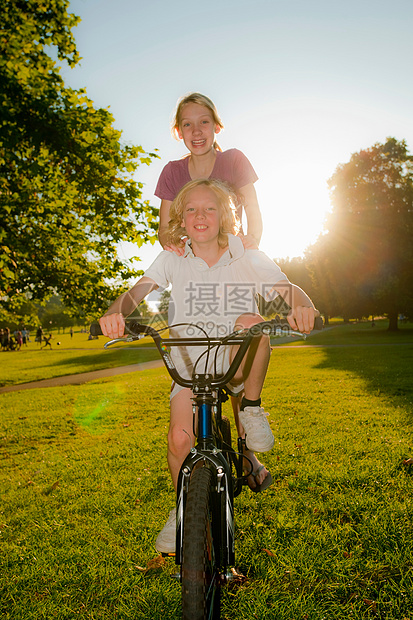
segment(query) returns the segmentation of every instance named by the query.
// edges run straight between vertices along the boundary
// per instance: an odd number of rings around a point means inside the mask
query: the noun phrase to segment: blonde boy
[[[196,329],[213,336],[223,336],[230,333],[237,327],[249,328],[263,319],[256,311],[255,294],[259,293],[266,298],[282,297],[292,309],[287,319],[292,328],[307,333],[312,330],[317,312],[307,294],[290,282],[275,263],[259,250],[245,250],[240,238],[236,236],[239,226],[230,192],[226,185],[216,180],[198,179],[185,185],[171,205],[168,233],[171,243],[176,243],[183,237],[188,237],[182,257],[167,251],[162,251],[137,284],[115,301],[100,321],[103,333],[108,337],[115,338],[124,335],[125,319],[152,290],[172,284],[169,323],[192,325],[175,327],[175,335],[196,335]],[[268,415],[261,406],[261,394],[270,358],[270,349],[268,336],[256,337],[232,382],[232,390],[239,393],[237,411],[235,420],[240,436],[246,436],[247,449],[245,454],[253,464],[253,474],[248,478],[251,490],[264,490],[272,481],[270,473],[258,460],[253,452],[266,452],[272,448],[274,441],[267,419]],[[180,467],[194,439],[193,434],[192,393],[189,389],[174,385],[171,392],[170,409],[171,413],[168,437],[168,463],[175,489]],[[182,376],[191,377],[201,349],[181,346],[172,349],[175,363]],[[172,510],[165,526],[155,543],[158,551],[166,553],[173,552],[175,543],[175,510]],[[236,351],[236,347],[220,347],[217,358],[210,359],[210,370],[216,363],[218,372],[225,372]]]

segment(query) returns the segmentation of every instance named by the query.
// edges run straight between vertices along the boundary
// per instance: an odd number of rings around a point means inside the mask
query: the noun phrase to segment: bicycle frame
[[[224,499],[221,505],[224,509],[220,532],[214,532],[217,541],[216,554],[219,559],[218,563],[222,568],[235,563],[234,533],[234,497],[240,493],[247,478],[242,476],[243,460],[243,446],[246,442],[239,437],[237,453],[231,448],[231,458],[234,464],[237,476],[233,479],[231,465],[216,444],[215,439],[218,435],[218,429],[214,429],[214,423],[219,425],[221,418],[222,395],[223,387],[230,383],[237,371],[254,337],[273,334],[280,336],[287,332],[278,320],[265,321],[247,330],[241,329],[224,338],[162,338],[160,334],[150,326],[143,325],[134,320],[129,323],[129,331],[140,337],[147,335],[151,336],[173,381],[184,387],[190,388],[193,393],[193,408],[194,416],[198,413],[197,445],[191,449],[180,469],[177,491],[177,528],[175,561],[177,565],[182,565],[182,552],[184,525],[184,515],[189,482],[195,468],[205,466],[212,469],[215,493],[218,498],[223,493]],[[170,355],[166,348],[181,345],[193,346],[212,347],[237,345],[239,348],[225,374],[221,376],[215,376],[209,373],[201,373],[194,371],[192,378],[188,379],[180,376]],[[111,345],[112,341],[104,346]],[[292,333],[288,327],[288,333]]]
[[[177,520],[175,561],[181,568],[183,614],[185,618],[204,617],[206,611],[209,618],[220,618],[220,588],[228,580],[227,567],[235,564],[234,515],[234,497],[240,493],[248,475],[243,474],[245,440],[238,437],[238,453],[230,447],[229,422],[222,419],[222,404],[226,387],[234,377],[255,335],[292,335],[305,336],[286,327],[277,318],[257,324],[248,329],[241,329],[223,338],[185,338],[162,338],[159,332],[149,326],[142,325],[135,321],[129,323],[130,336],[105,343],[105,347],[120,341],[132,341],[145,335],[151,336],[173,381],[181,386],[192,390],[194,423],[197,415],[196,445],[191,448],[181,467],[178,478],[176,512]],[[181,345],[207,347],[208,355],[205,359],[205,372],[208,368],[210,351],[215,347],[234,345],[238,348],[229,367],[223,375],[196,372],[196,368],[205,351],[199,356],[190,379],[181,377],[167,348]],[[234,464],[236,476],[231,471]]]
[[[198,427],[197,446],[192,448],[181,467],[178,479],[177,494],[177,528],[175,561],[178,566],[182,563],[183,529],[184,514],[189,483],[193,470],[200,466],[205,466],[212,470],[213,476],[215,493],[218,498],[223,493],[224,498],[221,504],[225,508],[222,516],[220,532],[215,532],[216,552],[219,566],[227,566],[234,563],[235,558],[234,535],[234,511],[233,502],[234,496],[232,472],[229,463],[215,443],[214,438],[219,433],[213,430],[214,420],[214,408],[216,414],[221,405],[218,392],[216,398],[204,395],[195,396],[194,401],[194,414],[198,411]]]
[[[194,372],[192,379],[185,379],[179,375],[171,357],[165,348],[169,346],[205,346],[207,342],[210,347],[222,345],[222,339],[188,338],[161,338],[160,334],[148,326],[142,326],[139,332],[151,335],[172,379],[184,387],[190,387],[194,395],[193,413],[198,415],[197,445],[191,449],[180,469],[177,491],[177,524],[175,562],[181,566],[184,528],[184,515],[189,482],[194,469],[200,466],[207,466],[212,470],[216,496],[225,495],[222,504],[225,512],[222,516],[220,532],[215,532],[216,550],[219,565],[225,567],[234,563],[235,559],[234,530],[234,486],[230,464],[214,442],[218,432],[213,426],[221,421],[222,389],[234,376],[254,336],[252,331],[241,337],[241,330],[225,339],[225,346],[239,345],[239,349],[225,375],[216,377],[209,373]],[[242,455],[239,456],[237,472],[242,468]],[[243,486],[237,485],[238,494]],[[130,331],[134,329],[131,324]]]

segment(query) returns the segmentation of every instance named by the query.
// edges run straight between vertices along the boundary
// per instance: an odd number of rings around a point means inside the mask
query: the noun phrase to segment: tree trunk
[[[396,312],[390,312],[388,316],[389,320],[389,324],[388,331],[398,331],[398,313]]]

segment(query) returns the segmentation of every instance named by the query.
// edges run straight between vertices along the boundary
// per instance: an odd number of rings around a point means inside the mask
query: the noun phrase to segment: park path
[[[164,366],[162,360],[151,361],[135,364],[77,374],[58,377],[21,384],[6,386],[0,388],[0,393],[12,392],[16,391],[41,388],[53,387],[67,385],[77,385],[103,378],[143,370]]]
[[[79,385],[102,378],[114,376],[163,366],[163,362],[161,359],[135,364],[77,374],[58,377],[26,383],[0,387],[0,394],[4,393],[32,389],[43,388],[67,385]],[[334,344],[313,345],[309,344],[297,345],[291,347],[280,344],[274,347],[282,349],[286,348],[293,350],[303,348],[342,348],[363,346],[364,347],[389,346],[411,346],[412,342],[404,342],[402,343],[391,343],[347,344],[346,343]]]

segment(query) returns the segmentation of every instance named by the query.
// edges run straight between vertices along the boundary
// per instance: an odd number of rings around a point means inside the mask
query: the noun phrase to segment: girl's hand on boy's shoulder
[[[256,240],[253,236],[249,234],[245,235],[240,234],[237,236],[239,236],[243,244],[245,250],[255,250],[259,249],[258,244]]]
[[[165,245],[163,249],[170,252],[174,253],[178,256],[183,256],[185,251],[185,245],[187,238],[186,238],[182,240],[182,244],[178,245],[169,244]]]

